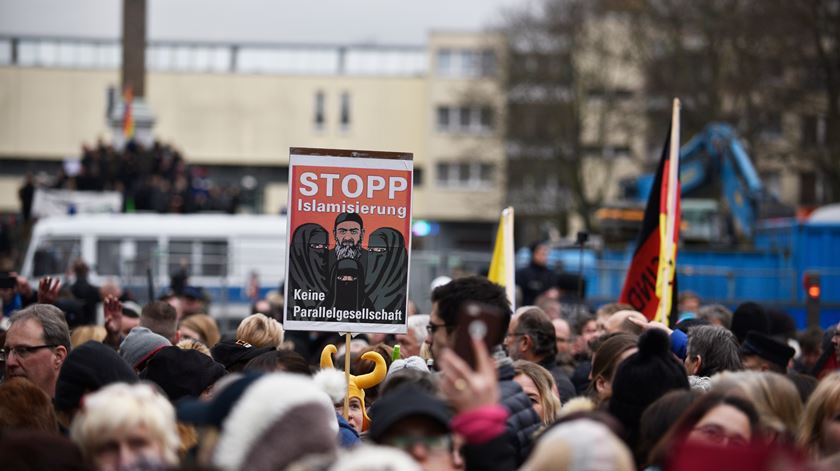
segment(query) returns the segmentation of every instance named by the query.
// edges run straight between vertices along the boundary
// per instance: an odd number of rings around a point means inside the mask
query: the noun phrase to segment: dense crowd
[[[156,141],[151,148],[146,148],[132,141],[121,151],[100,141],[95,146],[83,145],[78,168],[68,173],[66,166],[44,184],[49,188],[96,192],[109,191],[119,192],[123,195],[125,211],[146,211],[164,213],[192,213],[206,211],[236,213],[240,202],[239,188],[235,186],[226,187],[218,184],[207,178],[206,170],[201,167],[191,166],[177,149],[167,144]],[[24,215],[28,219],[26,208],[30,208],[33,195],[34,182],[29,178],[22,188],[20,194]]]
[[[733,312],[721,305],[704,305],[696,295],[683,293],[674,326],[653,322],[630,306],[612,302],[594,312],[570,304],[552,271],[545,268],[537,246],[533,264],[518,275],[521,293],[530,302],[512,312],[503,288],[475,275],[437,282],[431,293],[432,312],[409,316],[406,334],[359,334],[347,345],[339,334],[283,330],[280,295],[258,301],[233,332],[222,332],[193,286],[142,306],[85,282],[81,264],[64,302],[61,283],[44,278],[34,290],[23,279],[1,289],[3,308],[0,360],[6,376],[0,386],[0,468],[14,469],[160,470],[165,469],[290,470],[645,470],[792,470],[840,469],[840,334],[835,327],[797,332],[791,317],[771,307],[745,302]],[[495,314],[500,326],[458,338],[465,312],[475,305]],[[68,319],[66,298],[82,303],[81,316]],[[349,354],[349,377],[342,370]]]

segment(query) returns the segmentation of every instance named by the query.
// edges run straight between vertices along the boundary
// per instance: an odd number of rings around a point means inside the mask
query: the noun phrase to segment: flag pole
[[[675,227],[676,218],[674,216],[676,209],[679,188],[678,181],[679,172],[680,126],[680,102],[678,98],[674,98],[672,106],[672,121],[668,161],[667,198],[667,205],[665,235],[662,245],[662,252],[667,258],[658,281],[660,291],[659,320],[668,325],[672,302],[672,287],[676,261],[675,257],[674,232],[679,229]]]

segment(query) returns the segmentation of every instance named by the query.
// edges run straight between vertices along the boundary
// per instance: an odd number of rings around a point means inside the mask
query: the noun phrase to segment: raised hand
[[[489,354],[483,340],[472,337],[472,343],[476,359],[476,370],[472,370],[468,364],[450,349],[443,350],[439,367],[442,374],[441,389],[447,399],[455,408],[459,412],[464,412],[484,406],[498,404],[500,396],[498,384],[498,374],[493,360]]]
[[[103,302],[104,308],[105,329],[110,334],[119,334],[121,330],[123,311],[122,304],[116,296],[112,295],[108,295]]]
[[[61,282],[59,278],[46,277],[42,277],[39,282],[38,293],[37,298],[39,303],[48,304],[54,304],[58,297],[61,286]]]

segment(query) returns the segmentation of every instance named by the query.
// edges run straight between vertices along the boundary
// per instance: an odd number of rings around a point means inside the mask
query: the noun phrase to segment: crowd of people
[[[337,333],[285,331],[282,324],[282,299],[260,300],[232,333],[222,331],[201,300],[187,297],[191,286],[142,306],[119,297],[120,293],[85,287],[83,264],[78,266],[70,291],[81,315],[69,316],[59,281],[44,278],[34,290],[25,281],[0,289],[3,305],[0,363],[5,375],[0,387],[0,468],[11,469],[161,470],[166,469],[415,470],[771,470],[840,469],[840,331],[812,329],[798,332],[791,317],[771,307],[746,302],[732,311],[721,305],[704,305],[697,295],[682,293],[679,318],[671,326],[652,321],[628,305],[609,303],[591,313],[579,306],[569,309],[556,277],[527,276],[528,302],[513,312],[503,288],[477,275],[435,282],[431,313],[409,315],[406,334],[360,334],[348,343]],[[458,339],[467,308],[484,305],[491,327]],[[349,354],[349,376],[342,370]]]
[[[41,183],[48,188],[95,192],[114,191],[123,194],[124,211],[143,211],[163,213],[193,213],[207,211],[224,212],[233,214],[237,212],[241,200],[238,186],[223,186],[209,179],[204,168],[189,165],[184,157],[176,148],[158,141],[150,148],[146,148],[132,141],[121,151],[100,140],[95,146],[83,145],[78,168],[63,167],[57,175],[51,176]],[[29,175],[19,193],[24,220],[29,220],[36,181]]]

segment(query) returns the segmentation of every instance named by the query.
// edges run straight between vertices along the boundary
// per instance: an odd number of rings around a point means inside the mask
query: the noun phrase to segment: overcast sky
[[[148,0],[148,35],[151,40],[178,39],[224,41],[254,41],[345,44],[371,43],[419,45],[424,44],[429,30],[458,30],[477,31],[500,23],[503,10],[523,6],[532,0]],[[121,29],[122,0],[0,0],[0,35],[16,34],[104,38],[119,38]]]

